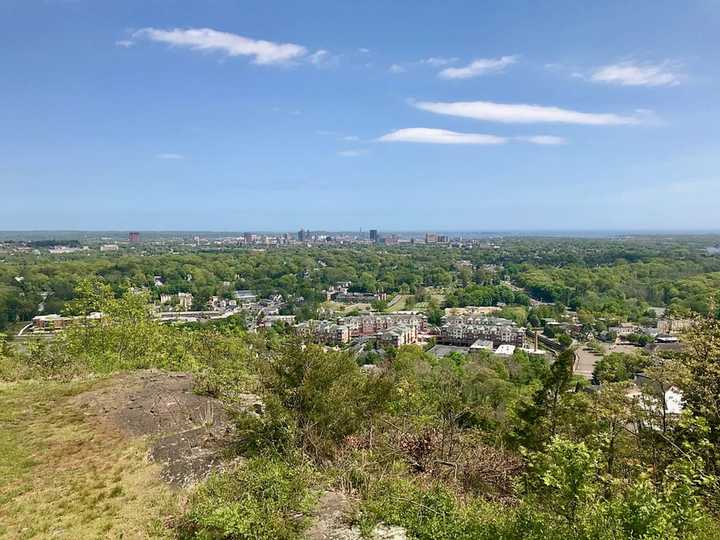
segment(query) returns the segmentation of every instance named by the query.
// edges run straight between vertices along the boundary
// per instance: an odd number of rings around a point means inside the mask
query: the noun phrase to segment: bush
[[[309,512],[316,499],[310,487],[313,474],[307,467],[297,464],[290,464],[274,458],[257,457],[231,471],[213,475],[190,498],[188,511],[180,520],[178,527],[179,537],[183,539],[222,540],[263,540],[281,540],[298,538],[307,525]]]
[[[491,539],[502,538],[500,531],[503,527],[501,507],[478,501],[463,506],[453,493],[438,483],[425,489],[405,479],[393,479],[379,482],[372,486],[362,507],[359,519],[361,530],[367,535],[379,522],[404,527],[410,537],[420,540]]]
[[[264,403],[264,410],[260,413],[253,411],[243,411],[236,414],[234,419],[235,423],[235,446],[239,452],[252,454],[265,453],[272,453],[278,455],[292,455],[296,450],[298,436],[297,427],[291,413],[284,408],[274,396],[267,396]]]
[[[318,458],[331,456],[343,439],[365,427],[373,416],[383,408],[391,387],[391,382],[381,376],[367,375],[360,370],[352,356],[346,353],[326,352],[320,347],[313,345],[306,346],[294,341],[282,349],[278,355],[267,362],[261,369],[261,381],[265,389],[265,399],[267,403],[277,403],[276,413],[281,412],[291,419],[298,435],[298,442],[302,449]]]
[[[0,351],[0,380],[9,381],[50,378],[67,380],[86,372],[86,367],[70,355],[62,343],[43,340],[32,340],[25,343],[22,350],[17,349],[7,346],[4,352]]]

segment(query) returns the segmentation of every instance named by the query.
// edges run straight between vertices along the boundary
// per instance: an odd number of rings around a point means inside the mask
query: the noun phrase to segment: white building
[[[190,310],[193,304],[193,294],[180,292],[177,295],[179,307],[185,310]]]
[[[499,345],[495,351],[495,355],[506,356],[511,356],[515,353],[516,345],[504,344]]]

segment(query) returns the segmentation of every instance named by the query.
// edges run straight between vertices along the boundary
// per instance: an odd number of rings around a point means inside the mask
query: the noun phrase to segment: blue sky
[[[388,230],[609,229],[716,229],[720,226],[720,3],[716,0],[623,2],[330,1],[128,0],[0,0],[0,229],[99,229],[266,230],[378,228]]]

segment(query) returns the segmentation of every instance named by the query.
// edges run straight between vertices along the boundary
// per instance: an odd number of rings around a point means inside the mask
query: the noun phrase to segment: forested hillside
[[[95,252],[67,255],[9,255],[0,266],[0,329],[15,321],[26,321],[40,313],[58,313],[74,295],[74,289],[80,279],[91,274],[102,277],[118,295],[132,287],[147,287],[155,298],[161,292],[154,287],[154,276],[162,276],[164,293],[190,292],[200,309],[212,295],[229,295],[234,289],[252,289],[262,296],[281,293],[291,302],[289,310],[309,318],[324,298],[323,290],[339,281],[352,281],[351,291],[415,293],[429,287],[446,288],[447,306],[511,304],[527,305],[530,297],[547,302],[558,302],[596,317],[609,317],[622,320],[641,320],[649,306],[668,307],[679,314],[694,311],[707,314],[720,289],[720,257],[710,256],[688,237],[661,241],[656,239],[632,240],[507,239],[487,248],[463,248],[414,246],[391,248],[363,247],[291,248],[262,251],[237,249],[218,252],[193,252],[170,254],[154,249],[145,254],[99,254]],[[507,279],[526,291],[511,290],[504,283]]]
[[[564,263],[508,261],[516,255],[455,250],[365,248],[153,255],[7,261],[2,268],[7,322],[8,306],[25,297],[29,317],[38,294],[52,290],[58,308],[82,315],[99,310],[105,316],[76,323],[49,339],[0,341],[0,401],[4,439],[0,468],[0,533],[8,537],[80,537],[97,534],[187,538],[378,538],[389,533],[420,539],[665,539],[718,539],[720,444],[720,327],[711,303],[717,292],[716,260],[688,252],[663,256],[655,252],[599,262],[597,253]],[[608,354],[596,370],[599,388],[573,375],[575,356],[570,340],[553,358],[517,351],[508,358],[485,352],[439,358],[414,345],[383,349],[368,356],[308,343],[283,325],[250,333],[235,317],[199,324],[163,325],[154,318],[154,275],[163,275],[167,287],[203,296],[238,287],[304,298],[290,309],[320,302],[323,287],[349,279],[357,289],[421,293],[427,287],[443,287],[447,305],[507,303],[531,317],[557,306],[529,307],[530,298],[564,303],[594,317],[644,318],[647,305],[661,304],[679,312],[694,308],[701,313],[683,339],[683,352],[638,355]],[[50,469],[74,471],[63,492],[46,479]],[[181,479],[202,462],[215,472],[186,483]],[[678,412],[666,399],[669,388],[682,391],[684,407]],[[159,440],[154,422],[181,422]],[[192,381],[190,393],[172,394],[176,381]],[[616,258],[613,244],[598,243],[592,247]],[[646,382],[633,387],[628,379],[641,369]],[[142,387],[169,392],[154,401]],[[31,509],[49,509],[29,524]],[[193,431],[192,444],[172,437]],[[150,465],[143,457],[146,446],[157,461]],[[174,414],[161,413],[171,403],[181,404]],[[140,423],[124,425],[126,416]]]

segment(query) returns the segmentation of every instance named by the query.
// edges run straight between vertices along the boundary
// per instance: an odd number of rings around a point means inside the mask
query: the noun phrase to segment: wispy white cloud
[[[679,72],[679,65],[666,61],[660,64],[642,63],[635,63],[631,61],[625,61],[619,63],[603,66],[594,70],[590,77],[590,81],[627,86],[646,86],[650,87],[679,85],[684,79],[685,75]]]
[[[279,43],[263,40],[258,40],[231,33],[219,31],[207,28],[172,29],[168,30],[153,28],[144,28],[133,33],[133,39],[145,39],[200,51],[216,52],[230,56],[248,56],[253,58],[253,62],[257,64],[278,64],[285,63],[301,58],[307,54],[307,49],[300,45],[289,43]]]
[[[367,154],[367,150],[359,149],[352,149],[350,150],[343,150],[338,152],[338,155],[342,157],[358,157]]]
[[[365,54],[372,52],[370,50],[370,49],[363,47],[359,48],[358,47],[358,52]]]
[[[389,68],[390,72],[395,74],[404,73],[416,68],[429,66],[435,68],[444,66],[458,61],[458,58],[434,57],[429,57],[418,60],[392,64]]]
[[[562,145],[567,143],[566,139],[557,136],[545,135],[534,135],[532,136],[522,136],[516,137],[517,140],[534,144],[541,145]]]
[[[502,71],[508,66],[517,62],[518,56],[505,56],[494,59],[479,59],[475,60],[468,65],[463,67],[451,67],[444,69],[438,73],[439,77],[447,79],[465,79]]]
[[[416,108],[438,114],[505,123],[555,123],[597,125],[631,125],[641,123],[642,116],[626,116],[609,113],[588,113],[554,107],[526,104],[506,104],[482,101],[464,102],[421,102],[411,102]]]
[[[158,159],[167,160],[180,160],[185,159],[185,156],[181,154],[175,153],[161,153],[156,155],[157,160]]]
[[[352,135],[347,135],[349,136],[344,136],[342,139],[345,141],[358,141],[360,137]]]
[[[427,64],[434,67],[439,67],[453,63],[457,62],[459,59],[455,57],[450,58],[442,57],[430,57],[421,60],[420,63]]]
[[[135,43],[131,40],[117,40],[115,43],[116,46],[126,48],[132,47]]]
[[[329,56],[329,51],[321,49],[313,53],[308,56],[308,61],[313,64],[318,65],[324,63],[328,60]]]
[[[384,142],[404,142],[417,143],[440,144],[461,144],[488,145],[503,144],[507,142],[506,138],[493,135],[474,133],[461,133],[443,129],[425,128],[404,128],[386,134],[380,137],[377,141]]]

